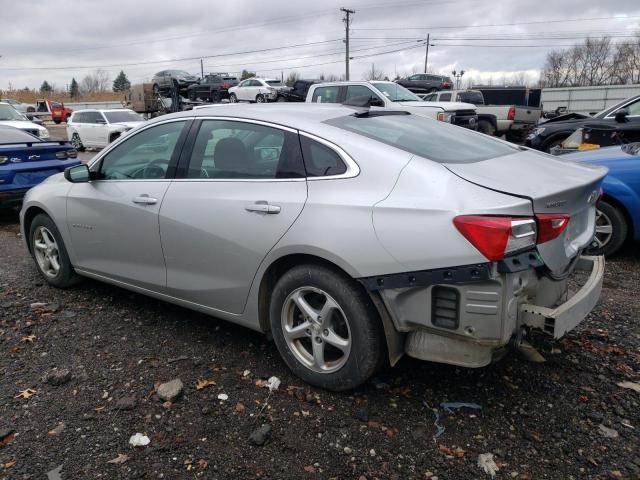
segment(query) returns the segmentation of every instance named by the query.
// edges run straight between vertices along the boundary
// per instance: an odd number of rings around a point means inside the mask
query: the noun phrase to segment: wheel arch
[[[384,330],[387,349],[387,358],[392,366],[404,355],[404,335],[396,330],[385,306],[378,294],[367,291],[363,285],[357,281],[357,277],[350,273],[335,262],[314,254],[292,253],[276,258],[264,271],[258,289],[258,308],[257,312],[260,330],[271,337],[269,315],[269,310],[271,294],[278,280],[289,270],[298,265],[306,264],[323,266],[332,270],[339,274],[356,281],[358,285],[367,295],[378,314]]]
[[[28,249],[31,254],[33,253],[29,236],[30,231],[32,222],[38,214],[45,214],[51,218],[51,214],[41,207],[36,205],[28,207],[24,214],[23,219],[23,233],[25,240]]]

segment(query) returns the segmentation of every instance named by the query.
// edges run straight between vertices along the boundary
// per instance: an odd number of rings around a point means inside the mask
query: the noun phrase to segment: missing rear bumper
[[[604,257],[584,256],[579,258],[575,269],[590,272],[588,280],[574,295],[565,302],[554,308],[545,307],[529,304],[520,305],[520,319],[522,324],[534,328],[539,329],[557,339],[560,338],[573,329],[590,313],[597,303],[601,292],[604,273]]]

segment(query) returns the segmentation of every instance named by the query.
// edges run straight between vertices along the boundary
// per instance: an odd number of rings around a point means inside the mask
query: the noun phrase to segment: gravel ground
[[[386,370],[358,391],[336,394],[306,386],[287,370],[272,343],[252,331],[114,287],[87,280],[73,290],[59,291],[44,284],[22,244],[15,214],[0,217],[0,479],[40,479],[61,465],[60,478],[273,479],[456,479],[491,478],[478,465],[479,454],[492,453],[499,478],[537,479],[580,478],[640,478],[640,392],[617,385],[622,382],[640,383],[639,316],[640,255],[637,248],[609,261],[600,305],[577,330],[556,344],[536,339],[547,363],[528,363],[515,353],[486,368],[470,370],[404,358],[395,368]],[[180,378],[183,385],[179,397],[166,403],[158,395],[173,395],[161,383]],[[475,402],[482,410],[465,408],[447,413],[439,406],[443,402]],[[133,448],[128,442],[138,432],[150,438],[148,446]],[[264,444],[250,434],[265,423],[271,429]],[[264,384],[273,375],[283,382],[271,394]],[[444,430],[436,440],[436,413]]]

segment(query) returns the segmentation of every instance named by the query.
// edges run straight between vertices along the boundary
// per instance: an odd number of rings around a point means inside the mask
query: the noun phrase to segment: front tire
[[[238,101],[236,95],[233,93],[231,93],[229,97],[229,102],[232,103],[237,103]]]
[[[485,120],[480,120],[478,123],[478,131],[487,135],[492,136],[494,135],[496,130],[493,125],[489,121]]]
[[[44,214],[38,214],[32,221],[29,231],[29,245],[37,267],[43,277],[49,284],[58,288],[67,288],[77,284],[80,279],[70,262],[69,257],[62,238],[56,225],[48,215]]]
[[[597,246],[588,249],[588,254],[610,256],[617,252],[624,244],[628,233],[628,224],[625,216],[623,212],[615,206],[602,200],[597,204],[596,223],[596,231],[594,241]]]
[[[57,119],[53,119],[53,120],[56,125],[61,124],[61,119],[59,118],[55,118]]]
[[[258,94],[255,99],[256,103],[265,103],[265,98],[262,94]]]
[[[306,382],[325,389],[339,391],[352,389],[367,381],[382,363],[386,350],[382,325],[376,310],[366,293],[355,281],[332,269],[317,265],[302,265],[293,268],[284,274],[277,283],[272,293],[270,307],[270,320],[273,337],[280,354],[291,371]]]

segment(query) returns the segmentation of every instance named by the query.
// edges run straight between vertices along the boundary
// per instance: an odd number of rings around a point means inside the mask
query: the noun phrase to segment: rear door
[[[71,237],[71,246],[76,258],[75,268],[156,291],[162,291],[166,285],[166,272],[159,234],[158,212],[173,175],[189,119],[177,119],[155,124],[137,132],[112,149],[96,164],[90,168],[100,178],[89,182],[72,184],[67,197],[67,227]]]
[[[238,314],[243,311],[249,290],[261,262],[301,213],[307,197],[307,188],[298,136],[295,131],[258,122],[217,119],[204,119],[200,124],[196,136],[187,143],[193,145],[191,153],[183,155],[178,177],[171,185],[164,199],[160,213],[160,231],[167,270],[167,284],[170,295],[226,312]]]

